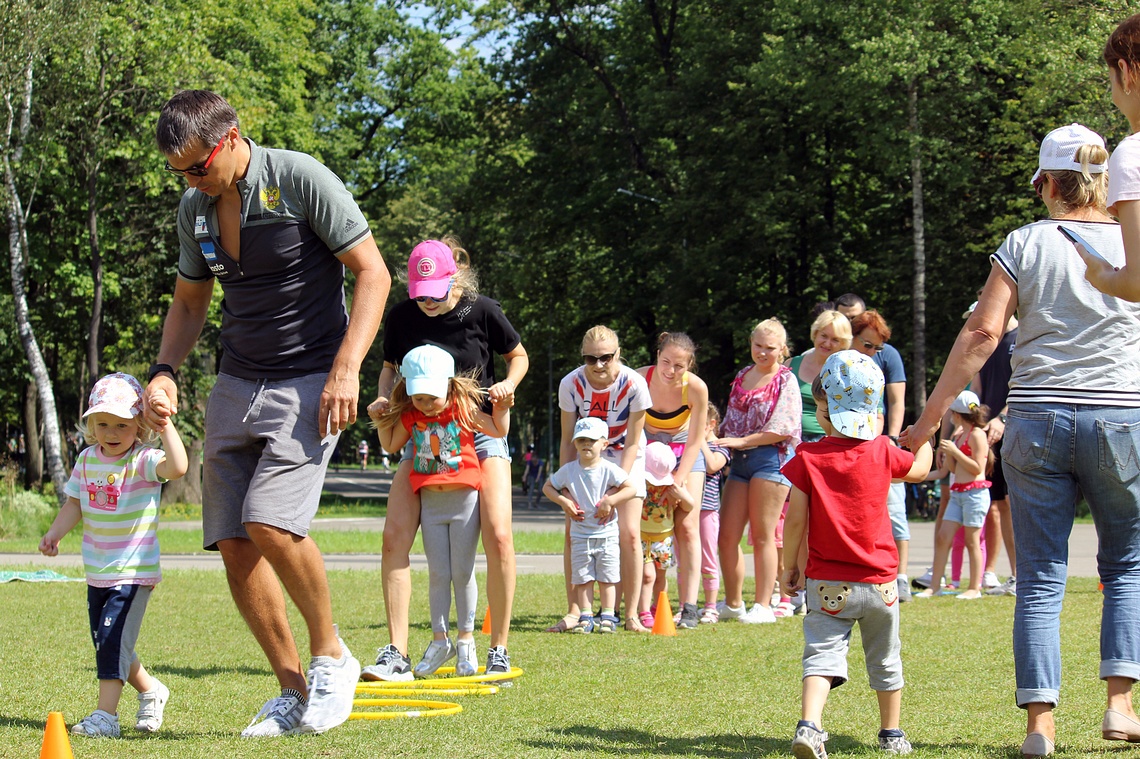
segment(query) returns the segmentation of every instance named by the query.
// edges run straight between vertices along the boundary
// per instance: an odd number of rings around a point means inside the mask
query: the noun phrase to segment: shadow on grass
[[[573,752],[594,756],[661,755],[673,756],[684,755],[707,757],[739,757],[743,755],[788,755],[792,738],[779,738],[725,734],[685,737],[675,737],[631,729],[619,729],[607,730],[587,725],[571,725],[549,731],[552,737],[548,740],[529,740],[524,743],[532,748],[567,754]]]
[[[169,674],[192,679],[211,677],[219,675],[245,675],[262,677],[272,675],[272,670],[266,667],[259,667],[241,666],[237,667],[227,666],[201,667],[172,667],[166,665],[150,669],[151,674],[158,675]]]
[[[46,727],[46,717],[42,720],[33,720],[22,718],[0,715],[0,729],[11,727],[20,728],[34,728],[42,732]]]

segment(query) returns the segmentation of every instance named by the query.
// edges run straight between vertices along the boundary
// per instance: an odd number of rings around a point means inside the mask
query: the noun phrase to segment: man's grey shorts
[[[805,641],[803,657],[803,676],[831,677],[833,690],[848,680],[847,658],[853,626],[859,623],[870,687],[876,691],[893,691],[904,687],[900,649],[897,586],[895,580],[879,585],[846,581],[824,581],[808,578],[806,585],[808,612],[803,625]]]
[[[253,522],[274,526],[299,536],[305,536],[318,507],[326,470],[340,433],[320,437],[317,430],[319,405],[327,374],[316,374],[284,380],[246,380],[223,374],[219,375],[207,404],[203,472],[203,543],[206,550],[216,550],[218,541],[234,538],[249,538],[244,523]]]
[[[603,583],[620,583],[620,547],[618,535],[594,538],[571,536],[571,568],[573,585],[580,585],[596,581]]]

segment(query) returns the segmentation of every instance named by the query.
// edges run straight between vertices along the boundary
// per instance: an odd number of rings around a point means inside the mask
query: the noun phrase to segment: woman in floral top
[[[732,451],[731,471],[724,491],[719,548],[726,599],[720,607],[720,619],[737,619],[750,623],[774,622],[775,618],[769,605],[777,578],[778,559],[775,532],[789,489],[789,483],[779,471],[800,441],[802,403],[795,375],[782,363],[788,356],[785,328],[776,318],[759,322],[751,333],[750,347],[753,364],[741,370],[734,379],[718,444]],[[753,609],[746,611],[743,601],[744,557],[739,546],[746,522],[751,525],[754,544],[756,594]]]

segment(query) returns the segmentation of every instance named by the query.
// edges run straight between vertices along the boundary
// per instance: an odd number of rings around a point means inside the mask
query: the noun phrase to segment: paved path
[[[387,494],[391,479],[391,473],[373,469],[365,472],[344,468],[337,472],[329,472],[324,491],[348,498],[375,498]],[[561,510],[542,498],[537,509],[528,509],[526,496],[516,487],[513,500],[514,516],[513,523],[516,531],[562,531],[565,521]],[[1071,576],[1096,577],[1096,533],[1092,524],[1076,524],[1070,539],[1069,571]],[[933,559],[933,522],[911,523],[910,559],[908,565],[910,577],[920,575]],[[51,558],[38,555],[0,553],[0,566],[27,565],[54,567],[80,565],[79,556],[74,554]],[[383,517],[353,518],[318,518],[314,522],[314,529],[383,531]],[[192,555],[163,554],[162,560],[164,568],[222,569],[222,563],[217,553]],[[517,555],[518,574],[562,573],[562,557],[555,555]],[[325,554],[325,562],[329,569],[380,569],[380,554]],[[200,522],[165,522],[161,529],[194,529],[200,527]],[[427,569],[423,555],[412,555],[411,560],[412,569]],[[999,560],[997,572],[1003,578],[1008,571],[1008,563],[1003,555]],[[484,556],[477,556],[477,571],[485,571]],[[753,575],[752,562],[746,561],[747,575]]]

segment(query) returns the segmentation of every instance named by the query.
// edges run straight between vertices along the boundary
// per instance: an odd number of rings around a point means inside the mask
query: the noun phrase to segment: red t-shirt
[[[400,418],[403,425],[410,433],[413,446],[412,471],[409,476],[415,493],[427,485],[464,485],[476,490],[480,488],[481,475],[479,462],[475,450],[473,431],[461,427],[449,408],[437,416],[429,417],[414,409],[402,414]]]
[[[897,578],[898,559],[886,503],[891,480],[906,476],[915,459],[911,452],[893,446],[884,435],[869,441],[828,436],[817,442],[801,444],[781,470],[794,486],[808,495],[808,560],[805,575],[813,579],[882,584]]]

